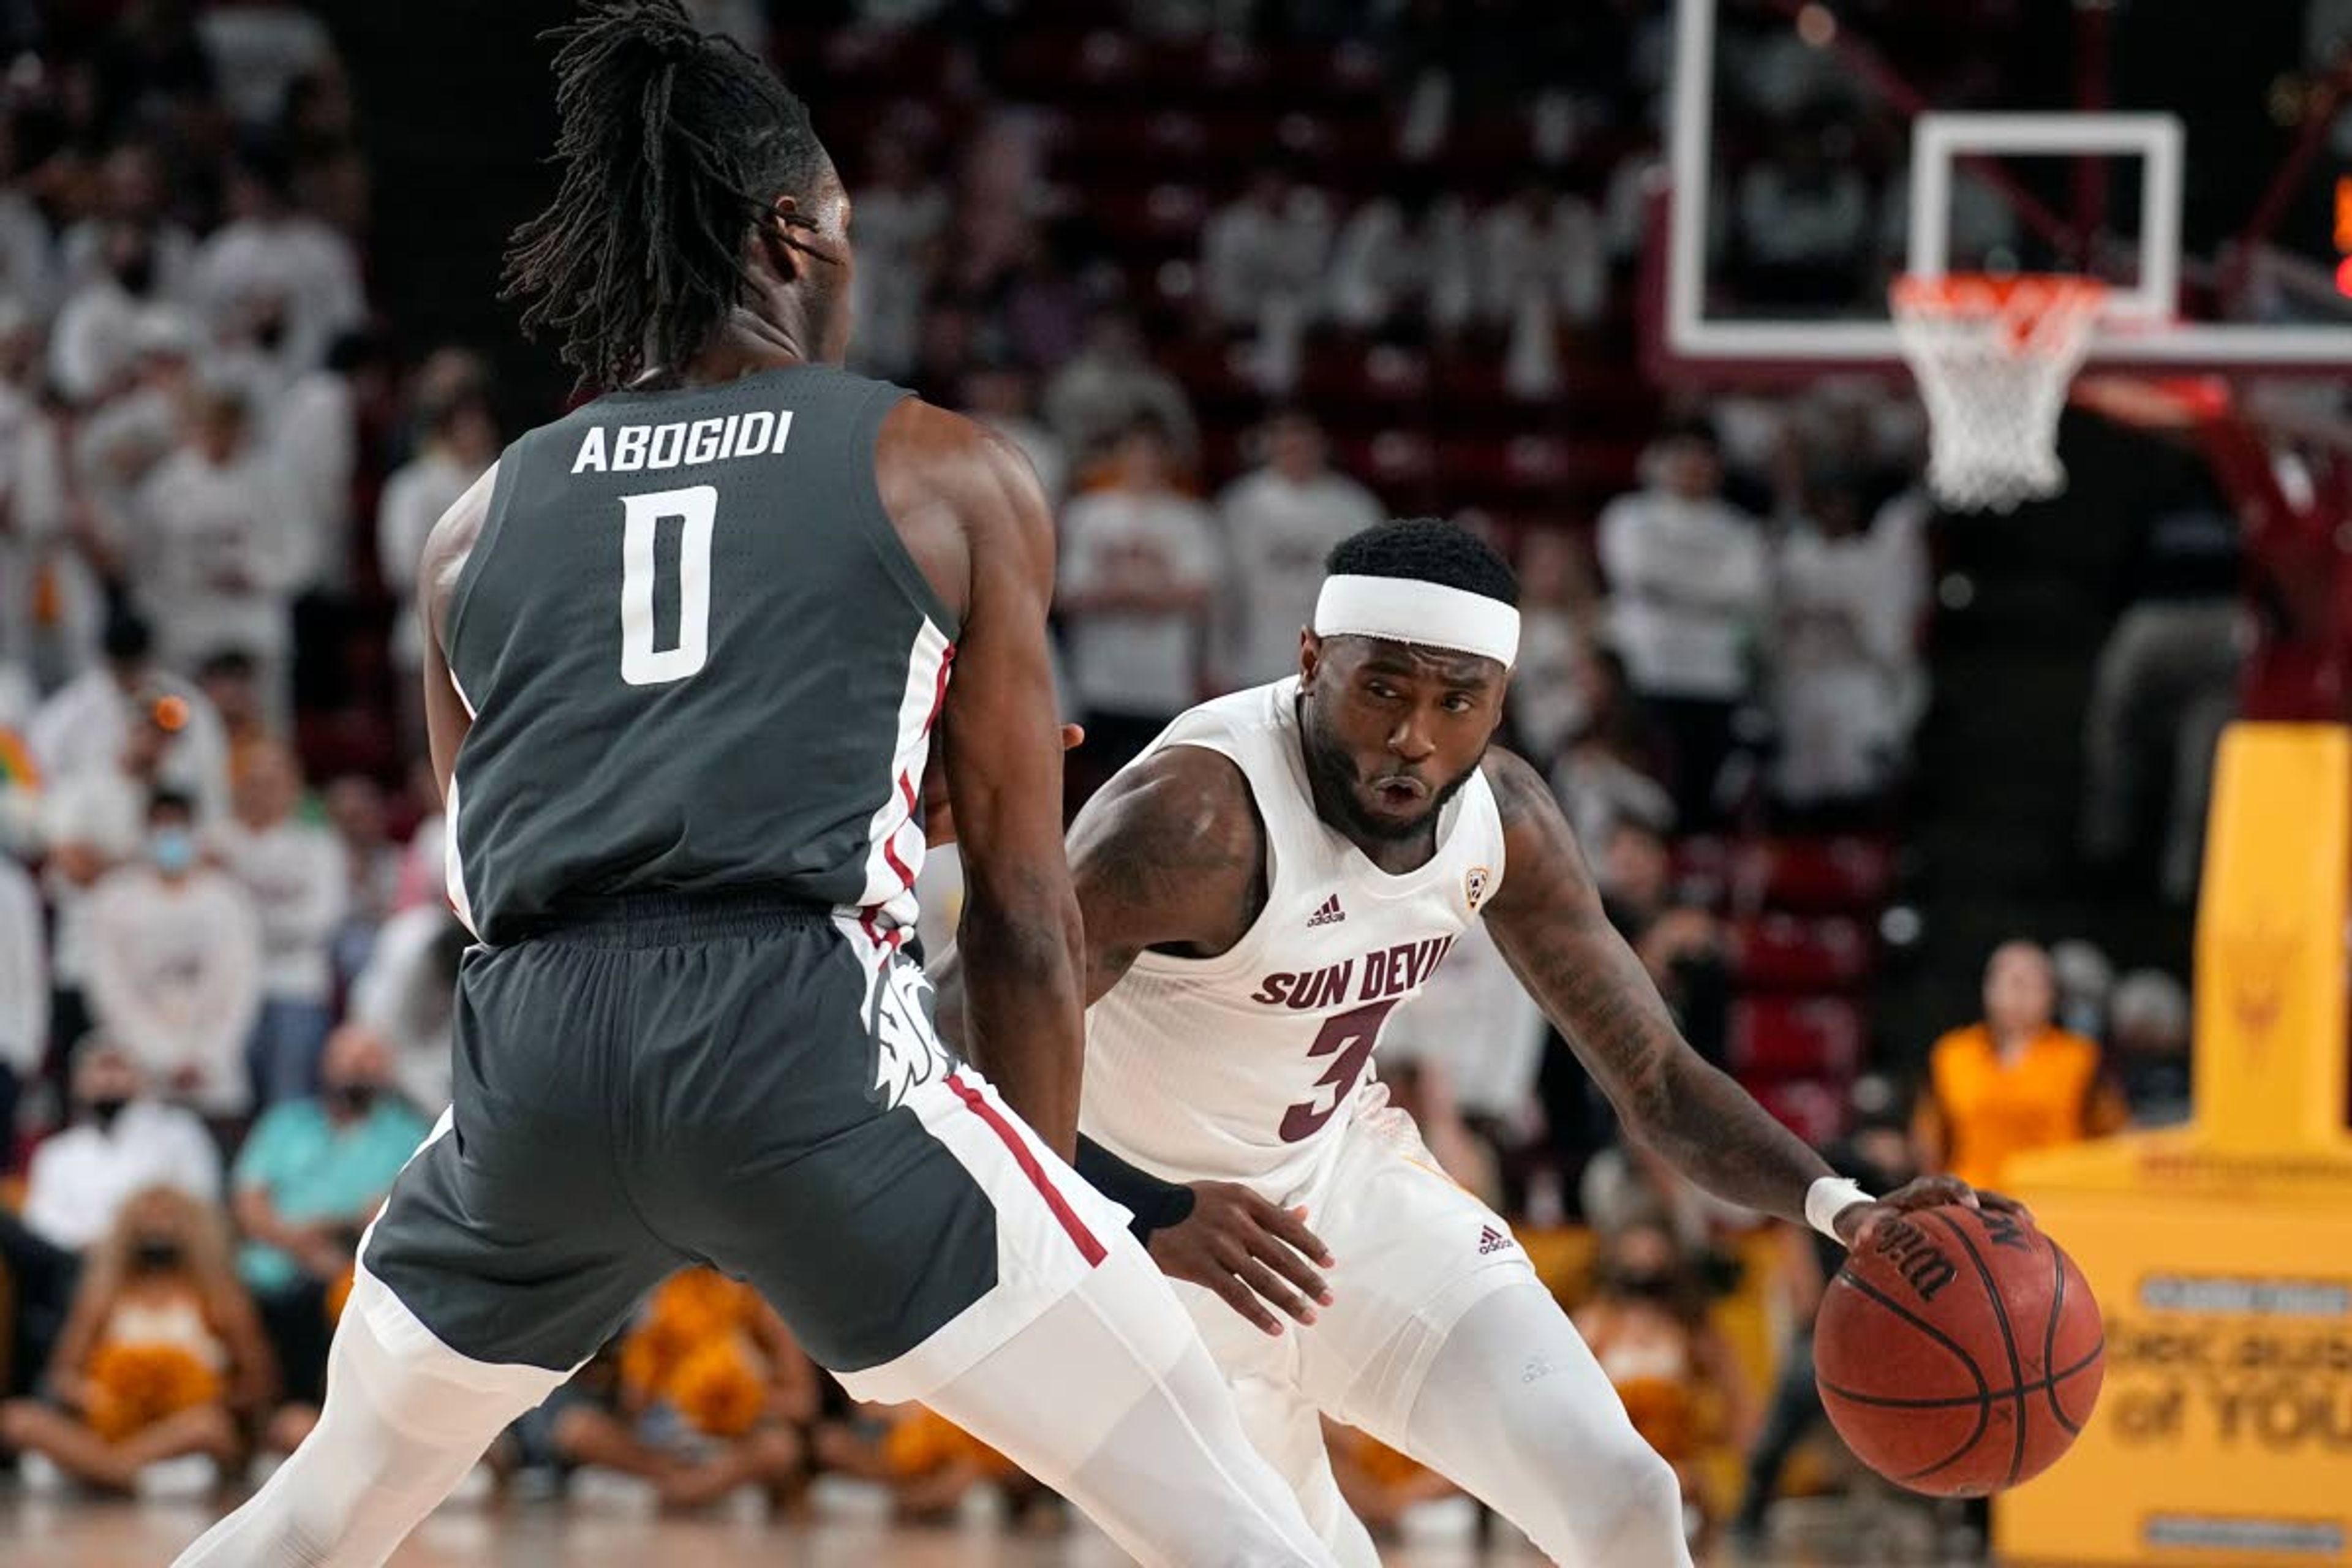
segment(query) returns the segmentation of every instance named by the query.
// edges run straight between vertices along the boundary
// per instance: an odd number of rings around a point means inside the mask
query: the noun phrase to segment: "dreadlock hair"
[[[701,350],[740,298],[748,276],[741,255],[745,232],[780,192],[808,200],[829,163],[803,104],[766,67],[730,39],[700,33],[678,0],[586,0],[579,21],[545,35],[562,44],[554,60],[561,128],[553,161],[564,166],[561,186],[551,206],[514,232],[507,257],[502,298],[529,300],[520,321],[526,334],[560,333],[560,355],[593,388],[626,384],[650,366],[679,366]]]

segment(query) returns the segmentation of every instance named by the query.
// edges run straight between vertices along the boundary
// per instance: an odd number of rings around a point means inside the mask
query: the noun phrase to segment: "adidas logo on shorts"
[[[1484,1256],[1517,1247],[1515,1240],[1508,1235],[1491,1226],[1483,1227],[1479,1254]]]
[[[1325,900],[1306,923],[1309,930],[1343,921],[1345,918],[1338,895],[1334,894]]]

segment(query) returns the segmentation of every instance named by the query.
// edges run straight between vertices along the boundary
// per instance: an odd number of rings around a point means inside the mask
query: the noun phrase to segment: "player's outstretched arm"
[[[1061,840],[1062,743],[1046,642],[1054,570],[1052,515],[1027,462],[1014,448],[971,421],[910,401],[886,421],[880,467],[921,475],[923,495],[951,509],[966,557],[969,589],[939,737],[968,886],[958,942],[965,965],[962,1047],[1013,1108],[1063,1158],[1074,1157],[1083,1046],[1079,919]]]
[[[1522,759],[1496,748],[1484,766],[1502,814],[1507,876],[1484,914],[1499,951],[1607,1094],[1630,1133],[1663,1154],[1684,1174],[1719,1197],[1801,1224],[1809,1223],[1808,1194],[1832,1173],[1819,1156],[1685,1041],[1639,960],[1610,923],[1559,805],[1540,776]],[[1948,1177],[1916,1183],[1875,1203],[1852,1200],[1833,1213],[1837,1235],[1853,1245],[1892,1209],[1976,1201],[1977,1194]],[[1984,1194],[1987,1204],[2008,1205],[2008,1200]]]

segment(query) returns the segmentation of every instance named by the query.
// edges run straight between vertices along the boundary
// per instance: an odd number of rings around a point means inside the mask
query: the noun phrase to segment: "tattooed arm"
[[[1551,792],[1528,763],[1498,749],[1490,752],[1484,770],[1500,808],[1505,831],[1506,876],[1485,916],[1495,941],[1520,979],[1605,1091],[1629,1132],[1664,1155],[1686,1176],[1720,1197],[1802,1224],[1806,1194],[1815,1180],[1832,1173],[1824,1162],[1684,1040],[1641,963],[1605,918],[1598,894]]]
[[[1266,898],[1263,832],[1254,801],[1237,767],[1221,754],[1194,746],[1176,746],[1115,778],[1090,799],[1071,828],[1067,852],[1084,924],[1082,1003],[1089,1006],[1115,987],[1142,952],[1151,949],[1188,957],[1213,957],[1230,949],[1253,924]],[[950,961],[937,976],[939,1033],[952,1046],[965,1045],[963,965]]]
[[[1802,1225],[1811,1184],[1832,1173],[1822,1159],[1684,1041],[1642,964],[1608,921],[1559,805],[1541,778],[1518,757],[1493,749],[1483,767],[1501,811],[1506,844],[1506,880],[1484,912],[1499,951],[1604,1090],[1631,1134],[1666,1158],[1683,1174],[1719,1197]],[[2012,1198],[1976,1190],[1950,1176],[1925,1177],[1874,1200],[1853,1202],[1834,1214],[1835,1232],[1851,1247],[1861,1247],[1876,1226],[1900,1211],[1954,1204],[2003,1210],[2032,1219]]]

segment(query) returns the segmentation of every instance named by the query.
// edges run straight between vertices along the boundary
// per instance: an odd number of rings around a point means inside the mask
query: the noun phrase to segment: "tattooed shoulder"
[[[1090,933],[1096,929],[1132,931],[1138,946],[1223,951],[1254,924],[1266,900],[1265,832],[1256,805],[1238,767],[1220,753],[1189,746],[1171,748],[1108,785],[1082,813],[1071,835],[1071,856]]]

